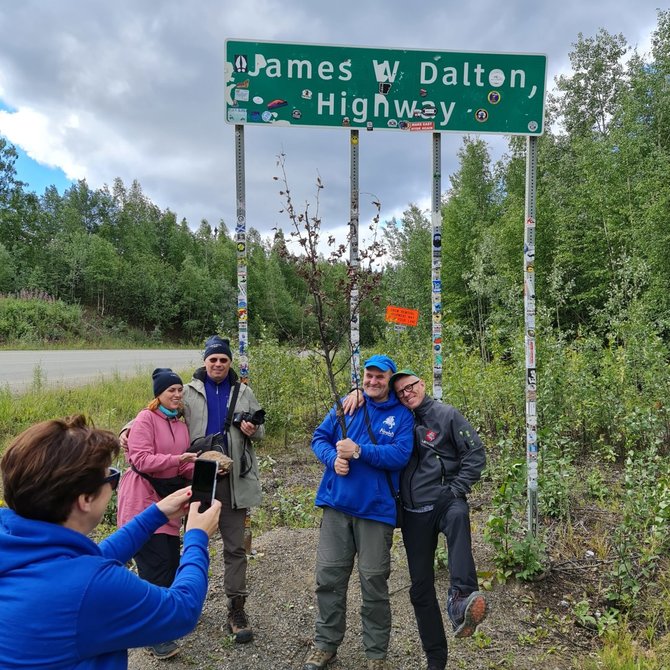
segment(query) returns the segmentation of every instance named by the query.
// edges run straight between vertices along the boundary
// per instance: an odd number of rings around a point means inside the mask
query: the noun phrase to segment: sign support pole
[[[350,319],[351,373],[351,388],[360,388],[360,310],[357,274],[360,266],[359,251],[359,131],[352,129],[350,133],[350,213],[349,232],[350,252],[349,261],[351,270]]]
[[[241,383],[249,383],[249,367],[247,347],[248,343],[248,314],[247,291],[247,261],[246,238],[246,207],[245,182],[244,124],[235,124],[235,159],[236,181],[237,217],[235,236],[237,252],[238,322],[239,356],[239,374]]]
[[[442,313],[441,258],[441,229],[442,225],[441,208],[441,133],[432,133],[432,155],[433,163],[431,220],[432,224],[432,341],[433,363],[433,396],[437,401],[442,401],[442,327],[441,323]]]
[[[536,314],[535,291],[535,271],[536,194],[537,152],[537,138],[533,136],[527,139],[524,244],[524,302],[525,324],[525,358],[526,378],[525,382],[526,402],[526,445],[527,467],[528,523],[528,534],[537,538],[539,516],[538,507],[538,453],[537,430],[537,383],[535,325]]]

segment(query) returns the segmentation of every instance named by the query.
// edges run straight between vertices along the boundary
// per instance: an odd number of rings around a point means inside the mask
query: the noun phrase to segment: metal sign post
[[[357,273],[360,267],[359,250],[359,132],[352,129],[350,133],[350,205],[349,256],[352,286],[350,297],[350,321],[351,371],[351,388],[360,388],[360,313],[359,294],[357,280]]]
[[[441,133],[433,133],[432,151],[433,163],[431,219],[432,223],[432,340],[433,362],[433,397],[440,402],[442,398],[442,296],[441,273],[441,228],[442,224],[441,211]]]
[[[246,230],[245,166],[244,159],[244,125],[235,125],[235,132],[236,196],[237,200],[237,218],[235,236],[237,250],[238,316],[239,362],[239,375],[241,383],[249,383],[249,366],[247,349],[248,339],[247,269]]]
[[[525,357],[526,427],[527,477],[528,512],[528,531],[533,537],[537,536],[539,514],[538,509],[538,481],[537,404],[537,381],[535,328],[536,312],[535,289],[535,240],[536,224],[535,220],[536,202],[537,142],[537,138],[529,137],[527,143],[524,242],[524,302],[525,324]]]
[[[238,285],[238,311],[241,377],[248,380],[247,337],[247,276],[243,133],[243,124],[285,127],[341,127],[350,130],[351,150],[350,263],[352,272],[359,267],[358,228],[359,220],[358,129],[431,132],[433,137],[432,222],[432,327],[433,397],[442,400],[441,165],[440,133],[445,132],[487,133],[528,136],[524,254],[524,290],[526,374],[526,443],[528,474],[529,532],[536,536],[538,523],[537,484],[537,434],[535,336],[535,289],[534,276],[537,136],[543,135],[547,56],[540,54],[453,52],[235,40],[225,40],[225,121],[235,125],[236,138]],[[360,353],[359,288],[353,285],[350,304],[352,364],[351,379],[354,386],[359,384]]]

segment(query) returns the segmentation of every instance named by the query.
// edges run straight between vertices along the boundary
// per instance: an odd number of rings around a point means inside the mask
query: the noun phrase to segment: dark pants
[[[160,533],[152,535],[149,539],[135,555],[134,559],[137,565],[139,577],[157,586],[171,587],[180,563],[180,538],[176,536]]]
[[[224,575],[224,590],[229,599],[237,596],[247,596],[248,592],[246,584],[247,558],[244,543],[244,527],[247,508],[233,509],[229,477],[224,477],[217,481],[217,487],[216,498],[222,502],[222,507],[219,518],[219,528],[223,543]]]
[[[471,535],[468,504],[464,498],[456,498],[448,501],[431,512],[417,513],[405,511],[402,530],[411,581],[410,598],[414,609],[422,645],[428,661],[441,667],[446,666],[448,649],[441,611],[437,598],[434,582],[434,557],[440,531],[446,536],[448,551],[448,565],[451,586],[450,591],[458,590],[462,595],[468,595],[479,588],[471,546]]]

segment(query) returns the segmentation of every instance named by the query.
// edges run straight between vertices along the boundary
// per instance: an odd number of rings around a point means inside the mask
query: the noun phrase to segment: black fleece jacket
[[[483,443],[472,426],[457,409],[426,396],[414,413],[415,419],[413,452],[409,462],[402,472],[400,489],[404,506],[410,509],[416,509],[429,505],[433,505],[446,496],[465,496],[480,477],[486,463]]]

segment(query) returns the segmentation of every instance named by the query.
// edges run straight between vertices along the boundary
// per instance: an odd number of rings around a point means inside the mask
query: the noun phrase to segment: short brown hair
[[[120,448],[118,439],[112,432],[95,428],[84,415],[77,415],[66,418],[41,422],[25,430],[14,439],[3,456],[1,464],[5,501],[10,508],[23,517],[55,523],[62,523],[66,521],[78,496],[82,494],[93,494],[103,485],[107,470]]]

